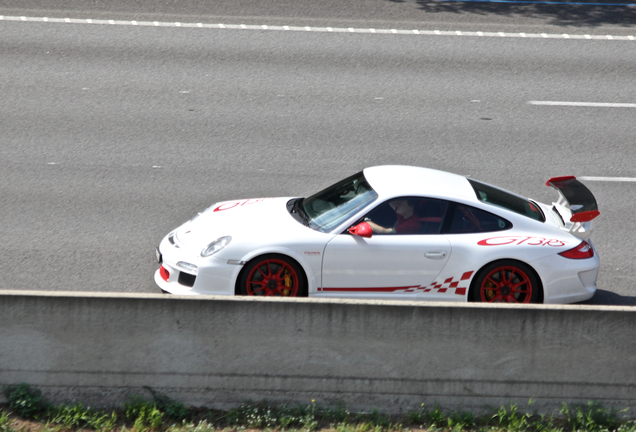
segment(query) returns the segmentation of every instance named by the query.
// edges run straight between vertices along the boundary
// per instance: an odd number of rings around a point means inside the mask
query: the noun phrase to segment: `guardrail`
[[[580,403],[595,400],[620,409],[636,405],[636,307],[528,306],[302,299],[289,300],[222,297],[181,297],[165,295],[0,291],[0,385],[26,382],[42,390],[46,399],[55,404],[81,401],[97,408],[119,405],[129,396],[147,386],[187,405],[226,409],[248,401],[267,400],[274,403],[305,404],[313,400],[322,405],[342,403],[350,410],[376,409],[389,413],[405,412],[424,403],[448,409],[480,410],[515,403],[525,406],[531,398],[538,412],[554,412],[563,402]]]

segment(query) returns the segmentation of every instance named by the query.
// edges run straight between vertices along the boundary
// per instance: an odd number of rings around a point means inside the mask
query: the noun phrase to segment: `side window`
[[[416,197],[404,197],[390,200],[380,205],[367,214],[365,218],[371,225],[375,234],[409,235],[418,234],[438,234],[440,233],[448,205],[446,201]]]
[[[370,221],[382,227],[391,228],[395,227],[397,220],[397,216],[394,210],[390,206],[388,202],[385,202],[374,209],[366,215],[365,220]]]
[[[422,234],[439,234],[441,231],[443,223],[449,203],[447,201],[432,199],[426,199],[421,202],[416,211],[418,219],[422,225]]]
[[[490,232],[506,230],[511,228],[512,224],[506,220],[488,212],[472,207],[460,204],[456,204],[454,214],[448,232],[449,234],[468,233]]]

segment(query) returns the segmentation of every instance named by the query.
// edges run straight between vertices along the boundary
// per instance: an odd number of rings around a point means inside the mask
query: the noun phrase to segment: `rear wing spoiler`
[[[546,183],[546,186],[552,187],[558,191],[559,195],[559,199],[554,205],[564,223],[571,233],[582,238],[588,238],[593,229],[591,222],[600,214],[596,200],[591,191],[573,176],[551,177]]]

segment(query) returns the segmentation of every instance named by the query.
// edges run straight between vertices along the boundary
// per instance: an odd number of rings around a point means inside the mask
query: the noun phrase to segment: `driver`
[[[389,205],[397,215],[397,221],[394,227],[389,228],[381,226],[367,219],[367,223],[371,226],[373,233],[384,234],[389,234],[393,233],[402,234],[418,234],[422,232],[423,227],[422,223],[415,212],[413,203],[412,203],[405,199],[390,201]]]

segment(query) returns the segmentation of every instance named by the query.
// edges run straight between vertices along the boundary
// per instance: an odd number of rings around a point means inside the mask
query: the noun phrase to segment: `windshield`
[[[322,232],[328,232],[345,222],[345,221],[377,199],[378,195],[371,187],[366,180],[362,172],[360,172],[333,185],[303,200],[302,207],[308,217],[310,226],[315,229]]]
[[[531,201],[509,193],[502,190],[471,179],[468,179],[480,201],[503,208],[536,220],[541,222],[545,222],[545,218],[539,207]]]

